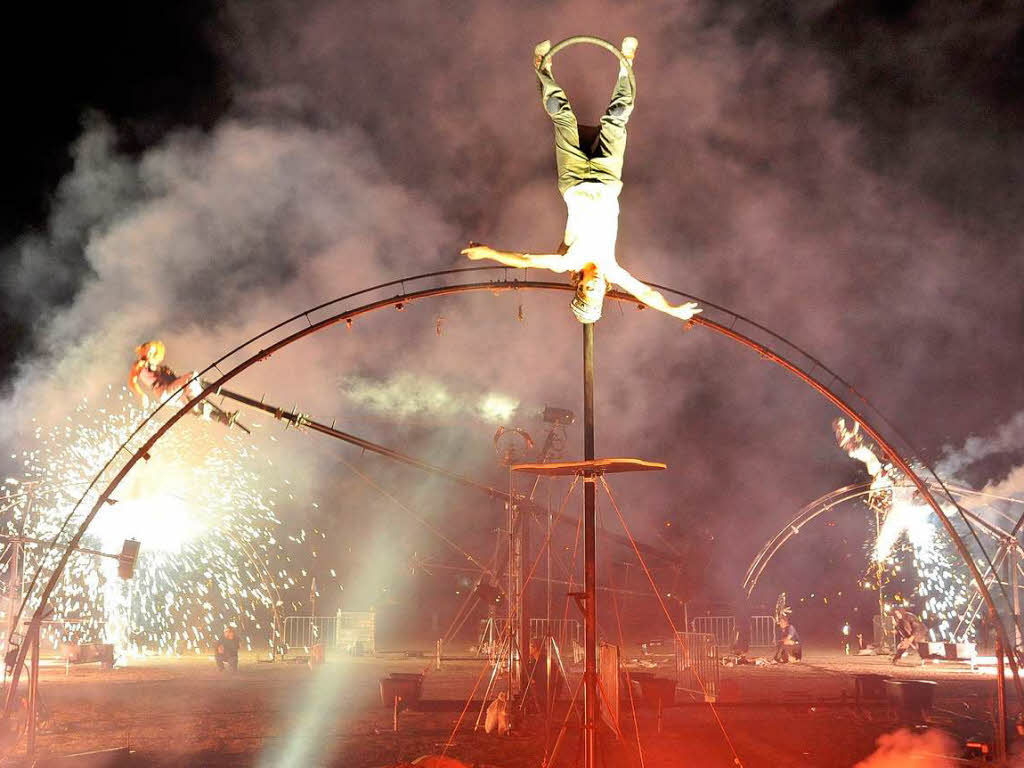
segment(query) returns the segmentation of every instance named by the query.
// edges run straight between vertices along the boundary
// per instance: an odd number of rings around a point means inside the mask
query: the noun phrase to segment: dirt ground
[[[44,668],[40,691],[50,719],[39,738],[40,754],[59,755],[130,745],[137,753],[133,765],[174,766],[339,766],[358,768],[390,765],[443,751],[477,679],[484,679],[447,754],[469,765],[521,768],[541,766],[545,753],[545,721],[540,715],[527,716],[513,734],[504,737],[473,730],[488,672],[480,660],[447,661],[436,671],[428,658],[392,654],[375,658],[336,658],[314,672],[299,663],[259,663],[255,657],[243,658],[237,675],[219,673],[209,658],[140,660],[104,673],[93,666]],[[676,705],[665,709],[659,734],[656,709],[639,705],[635,729],[628,701],[624,706],[624,730],[632,743],[624,747],[609,731],[601,735],[608,767],[640,766],[633,733],[638,730],[644,768],[735,765],[733,750],[746,768],[786,766],[852,766],[873,752],[878,737],[897,728],[884,701],[854,702],[854,674],[873,673],[937,681],[937,700],[931,723],[953,733],[959,744],[971,736],[990,741],[994,675],[957,667],[910,664],[895,668],[879,657],[849,657],[811,651],[803,663],[782,666],[722,668],[722,693],[714,708],[679,691]],[[382,705],[378,680],[391,672],[426,672],[422,704],[400,714],[397,734],[393,729],[393,709]],[[576,765],[579,730],[571,729],[556,765]]]

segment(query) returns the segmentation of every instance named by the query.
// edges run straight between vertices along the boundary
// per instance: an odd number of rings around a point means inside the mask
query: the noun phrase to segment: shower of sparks
[[[893,486],[890,505],[884,517],[873,551],[873,560],[890,569],[898,567],[900,550],[909,553],[911,566],[917,577],[917,599],[898,595],[919,606],[921,617],[929,627],[932,640],[964,641],[974,634],[970,626],[961,627],[961,637],[952,637],[959,624],[959,618],[966,608],[970,585],[959,559],[954,557],[945,538],[938,535],[931,508],[915,498],[914,490],[905,486]]]
[[[863,463],[872,479],[867,505],[876,512],[881,523],[871,550],[872,570],[879,565],[889,573],[884,582],[893,583],[909,555],[909,566],[917,576],[916,596],[899,594],[889,596],[899,601],[912,603],[919,607],[921,617],[928,626],[932,640],[965,640],[973,636],[973,627],[960,624],[959,619],[967,605],[970,585],[961,561],[954,556],[946,539],[939,536],[932,510],[919,496],[916,490],[893,464],[884,462],[860,433],[858,423],[849,430],[841,417],[833,425],[840,445],[850,457]],[[955,638],[950,637],[959,628],[962,634]]]
[[[274,615],[285,616],[288,592],[309,591],[306,570],[298,575],[281,537],[307,550],[321,543],[284,529],[275,511],[279,503],[291,510],[298,506],[288,482],[244,432],[188,417],[179,422],[158,442],[148,461],[139,462],[115,491],[112,504],[103,505],[81,546],[113,554],[119,553],[124,539],[137,538],[142,544],[133,579],[123,580],[117,576],[118,561],[75,552],[51,600],[55,622],[45,629],[55,647],[62,642],[113,642],[121,653],[199,653],[213,645],[227,624],[235,625],[247,647],[269,643],[276,634]],[[80,402],[59,426],[35,429],[36,447],[10,457],[22,463],[21,478],[9,478],[0,489],[0,499],[8,499],[0,525],[5,535],[50,541],[90,481],[144,417],[128,391],[110,388],[99,403]],[[42,564],[42,579],[48,578],[61,549],[26,543],[25,583]],[[107,482],[105,478],[88,496],[60,541],[65,543]],[[141,444],[159,425],[153,422],[131,445]],[[26,607],[33,611],[38,588]]]

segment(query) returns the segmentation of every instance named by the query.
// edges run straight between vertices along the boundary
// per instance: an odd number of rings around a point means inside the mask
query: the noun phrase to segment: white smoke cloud
[[[180,369],[200,367],[251,334],[322,300],[387,279],[459,265],[458,247],[470,238],[527,250],[553,248],[561,236],[565,209],[554,187],[549,123],[537,101],[530,60],[535,41],[588,31],[614,41],[631,32],[640,38],[638,105],[631,123],[620,224],[619,257],[636,275],[705,295],[786,333],[846,376],[926,447],[998,421],[1021,405],[1002,393],[1020,364],[1019,348],[990,329],[1016,327],[1020,288],[1011,248],[937,207],[901,178],[875,171],[864,159],[863,126],[837,111],[840,89],[824,53],[768,36],[744,43],[732,17],[708,15],[709,3],[662,3],[640,7],[572,0],[529,7],[484,2],[455,15],[446,3],[405,0],[358,10],[350,2],[234,3],[213,30],[228,69],[234,106],[209,132],[177,130],[137,157],[117,151],[114,128],[91,118],[75,147],[75,167],[59,188],[48,229],[19,239],[10,275],[25,313],[37,319],[43,355],[25,363],[0,416],[3,435],[13,436],[29,414],[58,418],[67,403],[125,376],[134,344],[154,336],[168,343],[168,363]],[[688,508],[722,510],[721,521],[750,514],[749,539],[736,543],[736,568],[779,521],[763,511],[796,509],[846,471],[841,462],[822,468],[819,457],[833,452],[818,427],[835,415],[775,369],[701,331],[684,334],[670,319],[611,306],[598,330],[598,451],[666,459],[673,471],[623,490],[623,501],[668,517]],[[524,293],[427,301],[309,339],[246,374],[236,388],[360,429],[368,412],[331,384],[346,375],[387,384],[398,370],[439,384],[472,410],[490,393],[580,410],[579,333],[562,296]],[[560,56],[555,67],[582,115],[596,116],[614,73],[614,61],[604,53],[577,48]],[[476,457],[492,431],[473,428],[465,452],[441,457],[488,471]],[[402,442],[411,432],[398,422],[380,442]],[[405,447],[433,450],[440,434]],[[943,366],[935,366],[936,338],[944,350]],[[967,407],[954,404],[963,391],[974,393]],[[297,460],[296,473],[314,472]]]
[[[904,768],[908,765],[912,765],[916,768],[952,768],[960,762],[957,758],[957,744],[949,734],[936,729],[930,729],[921,733],[915,733],[905,728],[879,737],[877,750],[869,757],[857,763],[855,768]]]
[[[339,383],[339,388],[351,403],[379,415],[399,421],[411,418],[431,420],[446,420],[456,417],[470,417],[497,424],[504,423],[514,415],[519,406],[519,399],[501,393],[491,392],[479,397],[453,391],[436,378],[400,373],[383,381],[356,375],[345,376]]]
[[[371,284],[387,274],[374,254],[399,248],[407,255],[406,270],[436,264],[439,246],[451,236],[435,210],[386,178],[355,131],[320,132],[299,125],[273,126],[227,121],[210,134],[176,133],[133,163],[114,151],[108,126],[96,123],[79,142],[76,167],[62,187],[69,190],[56,210],[49,237],[55,252],[65,239],[81,238],[90,273],[72,305],[54,313],[42,333],[45,358],[27,369],[16,386],[4,418],[19,420],[24,413],[45,413],[70,397],[85,395],[125,376],[134,344],[155,336],[168,343],[170,363],[182,367],[206,363],[232,343],[323,298]],[[48,253],[34,236],[19,245],[24,262],[33,265],[18,272],[27,285],[48,269]],[[125,190],[136,191],[128,202]]]
[[[971,436],[967,438],[962,447],[958,449],[947,447],[943,457],[936,465],[937,472],[944,476],[954,476],[962,469],[994,455],[1014,452],[1024,449],[1024,411],[1018,411],[1008,420],[996,428],[993,434],[986,436]]]

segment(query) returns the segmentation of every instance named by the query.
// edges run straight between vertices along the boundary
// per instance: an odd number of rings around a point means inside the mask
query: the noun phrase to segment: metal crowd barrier
[[[676,678],[678,686],[688,692],[703,697],[704,701],[713,702],[717,700],[720,688],[720,663],[715,635],[695,632],[677,632],[675,638],[675,656]]]
[[[351,655],[371,655],[375,653],[375,612],[339,611],[336,616],[335,635],[335,648]]]
[[[283,636],[284,644],[289,650],[297,648],[307,649],[316,644],[321,644],[327,649],[333,649],[335,645],[337,617],[331,616],[289,616],[284,618]]]
[[[318,644],[329,650],[336,650],[355,655],[375,653],[375,614],[371,612],[340,612],[334,616],[289,616],[284,618],[283,633],[283,642],[287,649],[308,649],[312,646]]]
[[[564,620],[560,619],[530,618],[530,637],[544,637],[549,633],[564,652],[568,652],[574,643],[583,645],[583,626],[578,620],[572,619]]]
[[[751,616],[750,637],[750,643],[751,647],[774,647],[777,640],[777,625],[774,617],[769,615]]]
[[[727,647],[731,644],[735,629],[735,620],[733,616],[698,616],[691,619],[689,630],[693,633],[713,636],[717,644]]]
[[[695,633],[712,635],[720,647],[732,647],[736,625],[735,616],[696,616],[691,619],[689,630]],[[776,624],[774,618],[769,615],[759,615],[750,617],[750,647],[774,647],[776,640]]]

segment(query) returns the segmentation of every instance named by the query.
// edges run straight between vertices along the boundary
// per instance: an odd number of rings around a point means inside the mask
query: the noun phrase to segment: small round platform
[[[603,458],[586,461],[512,464],[511,470],[530,474],[546,476],[568,476],[581,475],[592,476],[613,473],[652,471],[667,469],[667,464],[660,462],[648,461],[636,458]]]

